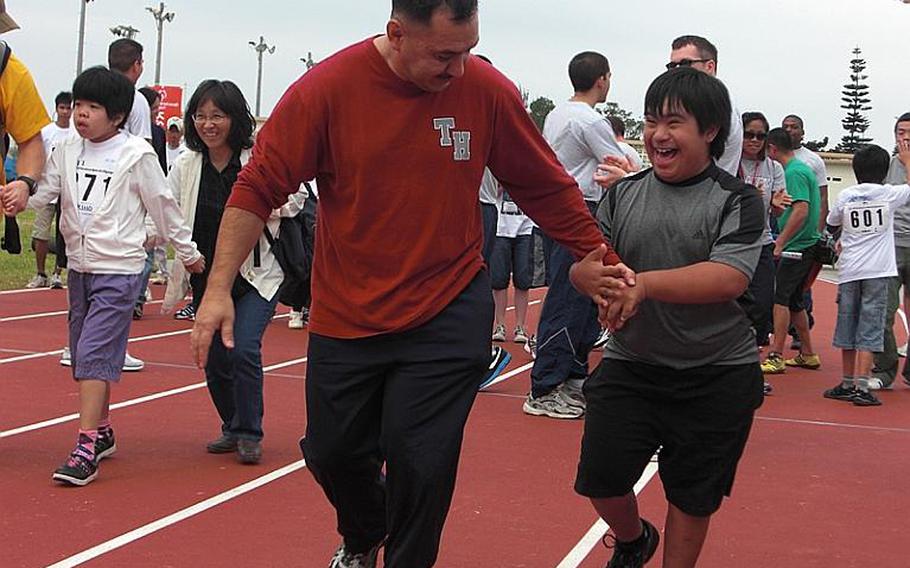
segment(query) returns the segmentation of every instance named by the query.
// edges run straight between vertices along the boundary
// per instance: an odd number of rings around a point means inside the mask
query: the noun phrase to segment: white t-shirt
[[[124,128],[130,133],[148,140],[152,140],[151,121],[150,108],[146,99],[138,90],[135,89],[133,106]]]
[[[165,144],[166,150],[166,157],[167,171],[170,172],[178,156],[182,154],[187,148],[181,143],[177,148],[172,148],[169,144]]]
[[[83,150],[76,163],[76,182],[74,189],[78,193],[72,197],[79,211],[83,229],[88,224],[103,202],[124,146],[128,138],[122,131],[104,142],[95,143],[85,139]]]
[[[501,237],[514,238],[518,236],[529,235],[531,234],[535,225],[533,221],[521,211],[508,194],[507,192],[503,192],[498,207],[499,214],[498,216],[496,236]]]
[[[827,186],[828,184],[826,167],[823,159],[814,152],[802,146],[794,151],[794,156],[801,161],[810,167],[814,173],[819,187]]]
[[[499,201],[498,195],[499,193],[499,183],[488,168],[485,168],[479,192],[479,199],[481,203],[493,205],[497,205]]]
[[[895,186],[865,183],[847,188],[840,193],[827,218],[827,224],[842,227],[841,241],[842,249],[838,264],[839,282],[847,282],[865,279],[897,276],[897,270],[894,244],[893,219],[895,210],[910,201],[910,185]]]
[[[609,122],[589,105],[583,102],[567,101],[557,106],[546,118],[543,130],[543,135],[553,149],[562,165],[576,181],[581,189],[585,199],[589,201],[599,201],[604,190],[593,180],[597,166],[603,159],[605,155],[620,157],[624,155],[616,140]]]
[[[641,170],[643,166],[643,162],[638,151],[626,142],[622,141],[623,142],[617,142],[624,155],[636,171]]]
[[[731,113],[730,132],[725,143],[725,148],[723,154],[715,161],[718,166],[732,175],[736,176],[742,155],[743,133],[742,117],[733,100],[731,94]]]
[[[41,133],[45,151],[46,158],[49,158],[57,144],[67,138],[73,131],[69,126],[62,128],[55,123],[57,122],[52,122],[42,128]]]
[[[773,239],[771,235],[769,217],[770,205],[772,194],[786,188],[784,168],[779,163],[767,157],[762,161],[750,160],[745,158],[741,160],[738,177],[747,183],[754,186],[762,191],[762,198],[764,206],[765,222],[765,227],[762,238],[762,245],[773,244]]]

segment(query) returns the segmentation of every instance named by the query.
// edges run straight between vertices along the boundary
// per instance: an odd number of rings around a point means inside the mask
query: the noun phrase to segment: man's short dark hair
[[[72,106],[73,100],[73,96],[71,92],[63,91],[56,95],[55,100],[55,106],[63,104],[68,106]]]
[[[111,69],[123,73],[127,72],[137,61],[142,61],[143,48],[141,44],[133,39],[125,38],[120,38],[110,44],[108,54],[108,64]]]
[[[208,150],[198,133],[193,118],[197,111],[206,101],[210,101],[230,118],[231,126],[227,142],[234,152],[252,147],[253,143],[252,135],[255,130],[256,122],[242,93],[234,82],[209,79],[200,83],[188,102],[185,112],[185,144],[189,149],[200,152]]]
[[[717,64],[718,57],[718,53],[717,49],[710,41],[703,37],[695,35],[685,35],[677,38],[673,41],[671,46],[672,50],[677,50],[685,47],[689,45],[695,46],[699,53],[701,59],[713,60]]]
[[[131,112],[135,95],[134,87],[125,76],[102,66],[95,66],[84,71],[75,79],[72,90],[74,100],[93,102],[103,106],[109,119],[119,114],[123,114],[123,120],[119,126],[122,127]]]
[[[484,61],[487,63],[492,65],[492,61],[486,56],[481,54],[474,54],[475,56]]]
[[[793,142],[786,130],[780,127],[777,127],[770,130],[767,137],[767,144],[775,146],[778,150],[790,152],[794,150]]]
[[[625,137],[625,125],[622,119],[618,117],[614,116],[609,116],[605,118],[607,119],[611,126],[615,136],[620,137]]]
[[[895,133],[897,132],[898,126],[901,122],[910,122],[910,111],[899,116],[895,124]]]
[[[718,158],[723,154],[731,126],[730,122],[732,110],[729,94],[725,86],[717,79],[693,68],[681,67],[666,72],[657,77],[650,85],[646,94],[644,112],[645,116],[659,118],[669,111],[684,110],[695,118],[701,133],[717,127],[718,131],[710,146],[710,153],[713,158]]]
[[[594,85],[598,79],[610,73],[610,67],[607,58],[601,54],[596,52],[587,51],[578,54],[570,61],[568,70],[570,79],[574,89],[577,92],[584,92],[590,90]]]
[[[451,12],[453,21],[458,22],[466,21],[477,13],[478,0],[392,0],[392,16],[402,16],[423,24],[428,24],[436,10],[442,7],[446,8]]]
[[[785,121],[789,120],[793,120],[797,122],[799,126],[800,129],[804,129],[804,124],[803,120],[800,116],[793,114],[789,114],[783,118],[782,123]]]
[[[872,183],[879,184],[883,183],[888,173],[891,159],[889,153],[884,149],[876,145],[867,145],[856,152],[852,160],[852,167],[858,183]]]
[[[150,87],[145,86],[137,90],[145,97],[150,107],[157,101],[160,100],[161,96],[160,92]]]

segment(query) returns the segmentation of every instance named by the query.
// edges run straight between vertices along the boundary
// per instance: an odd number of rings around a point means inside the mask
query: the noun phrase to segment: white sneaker
[[[304,319],[302,310],[300,312],[292,310],[289,312],[288,329],[303,329],[305,325]]]
[[[906,358],[907,356],[908,348],[908,344],[906,343],[901,346],[897,348],[897,352],[900,357],[902,357]]]
[[[72,366],[71,353],[69,347],[64,347],[59,363],[63,366],[70,367]]]
[[[124,362],[122,370],[126,372],[134,372],[141,371],[144,367],[144,361],[137,358],[133,357],[128,353],[126,353]]]
[[[52,274],[49,280],[49,287],[53,289],[61,289],[65,286],[60,275],[55,273],[56,274]]]
[[[499,324],[495,329],[492,335],[492,341],[497,342],[505,342],[506,330],[504,324]]]
[[[25,286],[25,288],[30,289],[43,288],[48,286],[48,279],[46,275],[36,274]]]
[[[519,326],[515,328],[514,335],[514,342],[516,343],[523,344],[528,342],[528,335],[526,330],[523,327]]]

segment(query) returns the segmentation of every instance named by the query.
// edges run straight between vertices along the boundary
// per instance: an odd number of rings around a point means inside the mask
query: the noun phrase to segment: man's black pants
[[[385,566],[392,568],[423,568],[435,564],[442,530],[452,496],[465,423],[489,360],[493,305],[488,273],[482,270],[459,296],[429,322],[409,331],[359,339],[337,339],[311,334],[306,385],[308,427],[301,445],[308,467],[337,511],[338,527],[350,552],[364,552],[385,538]]]

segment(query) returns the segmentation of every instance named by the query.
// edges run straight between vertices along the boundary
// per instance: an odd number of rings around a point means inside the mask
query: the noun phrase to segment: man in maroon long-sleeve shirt
[[[601,299],[601,277],[610,274],[633,277],[619,262],[585,206],[575,182],[564,170],[527,115],[513,83],[469,52],[478,41],[477,0],[393,0],[393,12],[385,34],[353,45],[319,64],[289,88],[259,135],[251,160],[239,176],[226,210],[208,288],[197,317],[192,340],[198,364],[204,362],[212,334],[218,330],[229,346],[234,315],[229,294],[232,277],[262,230],[263,219],[305,180],[316,178],[321,193],[312,284],[313,303],[306,388],[308,425],[302,447],[308,466],[337,511],[343,542],[330,566],[372,566],[380,544],[385,543],[385,566],[420,568],[435,563],[441,531],[451,499],[464,425],[489,358],[492,303],[488,276],[481,258],[482,230],[476,190],[487,165],[525,212],[580,259],[573,270],[575,285],[585,293]]]

